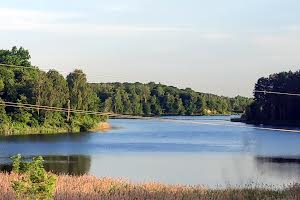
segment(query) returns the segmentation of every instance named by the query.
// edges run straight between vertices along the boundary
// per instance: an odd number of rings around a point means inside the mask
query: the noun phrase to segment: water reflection
[[[71,155],[67,156],[61,155],[56,155],[54,156],[43,156],[45,162],[44,163],[45,169],[54,173],[58,174],[79,175],[87,174],[90,170],[91,164],[91,158],[90,156],[82,155]],[[8,172],[11,171],[12,167],[10,162],[6,162],[5,164],[0,164],[0,170]],[[25,160],[28,161],[32,159],[32,157],[26,157]]]
[[[71,156],[46,156],[44,157],[46,170],[51,171],[57,174],[82,175],[88,173],[90,169],[91,165],[91,158],[90,156],[78,155],[73,155]]]
[[[258,172],[261,176],[269,177],[273,179],[277,178],[278,179],[284,177],[289,180],[290,180],[290,183],[296,182],[300,182],[300,159],[296,157],[297,158],[283,157],[256,157],[255,160],[256,168]],[[287,184],[289,183],[284,183]]]
[[[269,157],[257,156],[256,159],[258,163],[281,163],[286,164],[290,163],[291,165],[291,163],[300,164],[300,158],[296,157]]]
[[[299,159],[295,158],[273,157],[262,157],[245,154],[231,154],[233,155],[214,153],[215,154],[199,153],[194,154],[176,153],[130,153],[128,154],[106,154],[90,156],[84,155],[67,155],[44,156],[46,170],[51,171],[57,174],[64,174],[75,175],[92,174],[101,177],[110,176],[108,177],[123,178],[136,182],[153,181],[175,184],[202,184],[210,187],[214,187],[218,184],[219,186],[238,185],[243,185],[254,182],[260,184],[264,184],[281,186],[284,184],[289,184],[295,182],[300,182],[300,164]],[[11,171],[11,164],[7,162],[4,164],[0,164],[0,171]],[[33,158],[29,156],[24,159],[28,160]]]
[[[48,143],[65,141],[72,142],[84,142],[88,141],[90,133],[80,133],[76,134],[72,133],[67,133],[65,134],[48,134],[50,135],[44,134],[22,135],[2,136],[0,136],[0,141],[4,141],[8,143],[24,143],[28,142],[32,143],[39,142],[46,142]]]
[[[179,153],[148,153],[138,154],[115,154],[96,156],[92,156],[92,164],[90,173],[100,177],[106,176],[119,178],[118,177],[126,178],[136,182],[153,181],[175,184],[202,184],[210,187],[234,185],[242,186],[250,183],[273,185],[280,187],[284,184],[289,184],[295,182],[300,182],[300,165],[293,163],[273,163],[263,162],[252,155],[246,154],[240,154],[200,153],[191,154]]]

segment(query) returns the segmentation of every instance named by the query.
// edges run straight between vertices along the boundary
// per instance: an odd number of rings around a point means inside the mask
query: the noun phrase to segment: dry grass
[[[104,178],[100,179],[92,176],[85,175],[76,177],[68,176],[59,176],[56,189],[55,199],[60,200],[70,199],[79,200],[94,200],[98,199],[121,200],[134,200],[143,199],[152,200],[150,199],[181,200],[195,199],[204,200],[232,200],[255,199],[253,200],[273,199],[300,200],[300,185],[296,185],[288,187],[284,190],[261,189],[248,187],[247,189],[234,189],[230,188],[222,190],[216,190],[206,189],[199,186],[195,186],[165,185],[157,183],[133,184],[127,181],[119,179]],[[14,174],[0,174],[0,199],[7,200],[15,199],[15,194],[11,187],[11,181],[15,180],[19,177]]]

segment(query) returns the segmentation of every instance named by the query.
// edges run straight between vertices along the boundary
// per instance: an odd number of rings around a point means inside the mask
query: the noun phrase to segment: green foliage
[[[32,162],[28,163],[22,161],[22,158],[20,154],[12,157],[13,163],[13,172],[18,173],[20,176],[19,180],[13,182],[12,186],[17,195],[18,199],[29,199],[44,200],[48,200],[53,199],[55,190],[56,181],[56,177],[51,174],[46,172],[43,165],[43,159],[41,156],[33,158]]]
[[[0,50],[0,63],[2,63],[14,65],[29,66],[31,65],[29,60],[30,58],[29,51],[24,49],[25,48],[21,47],[19,49],[15,46],[10,50]]]
[[[82,71],[77,69],[65,78],[57,71],[51,70],[46,73],[31,65],[29,51],[23,48],[14,47],[10,50],[0,50],[0,64],[19,65],[25,66],[25,68],[6,66],[0,66],[0,100],[8,102],[15,102],[64,108],[68,107],[68,100],[72,109],[95,111],[112,112],[123,114],[143,115],[147,116],[172,115],[199,115],[222,114],[230,114],[234,112],[243,112],[251,100],[243,97],[230,98],[196,92],[189,88],[185,89],[181,89],[151,82],[147,84],[137,83],[107,83],[91,84],[87,82],[86,76]],[[0,134],[40,133],[67,132],[85,131],[95,126],[100,120],[105,120],[105,118],[92,115],[85,116],[81,114],[72,113],[68,122],[67,119],[67,114],[63,112],[56,112],[37,109],[14,108],[2,106],[0,109]]]
[[[0,132],[4,132],[9,133],[11,128],[11,121],[10,117],[6,114],[5,107],[2,105],[0,105]],[[0,97],[0,103],[4,103],[3,102]]]
[[[13,162],[12,165],[12,169],[15,173],[19,173],[21,168],[21,156],[20,154],[16,154],[18,155],[14,156],[11,158]]]
[[[98,118],[92,117],[88,115],[76,115],[72,120],[72,127],[74,128],[78,128],[80,132],[85,132],[94,128],[94,127],[96,123],[104,119]]]
[[[0,91],[1,93],[4,89],[4,83],[2,79],[0,79]]]
[[[149,116],[153,115],[157,116],[162,115],[198,115],[221,114],[241,113],[245,111],[246,106],[250,104],[252,100],[244,97],[238,96],[234,98],[223,97],[215,95],[196,92],[189,88],[184,90],[173,87],[151,82],[147,84],[137,83],[94,83],[90,85],[97,94],[101,102],[99,107],[101,111],[137,115],[142,115]]]
[[[46,73],[31,65],[29,52],[22,47],[18,48],[14,47],[10,50],[0,50],[0,64],[9,64],[7,66],[0,66],[0,101],[25,103],[30,104],[43,105],[62,108],[67,108],[69,99],[71,102],[71,109],[76,109],[94,111],[99,111],[100,104],[99,99],[86,80],[86,75],[80,70],[76,70],[68,75],[66,79],[58,71],[51,70]],[[0,105],[0,134],[4,134],[37,133],[63,132],[84,130],[96,125],[99,121],[105,119],[91,115],[83,117],[78,117],[79,114],[72,113],[70,122],[66,120],[66,113],[62,112],[56,112],[37,109],[32,109],[5,107]],[[21,65],[26,68],[13,67],[9,65]]]
[[[300,120],[300,96],[283,95],[268,93],[254,92],[254,102],[247,108],[247,112],[243,117],[248,121],[258,123],[271,123],[286,124],[299,124]],[[293,93],[300,94],[300,71],[293,72],[289,71],[290,72],[283,72],[271,75],[267,78],[263,77],[258,80],[255,86],[255,90],[262,91],[274,92],[289,93]]]
[[[74,72],[70,73],[67,77],[67,82],[68,84],[71,103],[71,107],[74,109],[87,110],[97,110],[99,104],[99,100],[96,95],[93,91],[91,87],[87,82],[86,75],[80,70],[75,70]]]

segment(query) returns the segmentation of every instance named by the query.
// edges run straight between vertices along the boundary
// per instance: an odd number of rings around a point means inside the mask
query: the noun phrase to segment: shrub
[[[51,174],[46,172],[43,165],[43,159],[41,156],[32,158],[32,162],[23,162],[20,153],[16,156],[12,157],[13,163],[13,172],[20,174],[20,178],[13,182],[12,186],[17,195],[18,199],[29,199],[44,200],[48,200],[53,199],[55,190],[56,181],[56,177]]]

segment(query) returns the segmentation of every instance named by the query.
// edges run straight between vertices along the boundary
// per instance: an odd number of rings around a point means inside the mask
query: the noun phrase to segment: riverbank
[[[99,131],[103,132],[111,130],[112,128],[110,124],[111,123],[105,122],[102,122],[98,123],[95,127],[88,131],[95,132]]]
[[[15,135],[24,135],[45,134],[59,134],[70,133],[91,132],[95,132],[100,131],[104,132],[110,130],[111,128],[110,124],[106,121],[102,121],[100,122],[88,129],[87,128],[83,128],[79,126],[69,126],[61,127],[49,126],[45,127],[45,126],[38,127],[22,126],[15,126],[1,127],[0,130],[0,135],[6,136]]]
[[[198,186],[168,185],[157,183],[144,183],[138,184],[120,179],[102,178],[101,179],[91,176],[86,175],[80,176],[68,176],[60,175],[58,179],[55,192],[55,199],[60,200],[83,200],[87,199],[94,200],[99,199],[108,200],[117,200],[121,199],[125,200],[134,199],[154,199],[178,200],[186,199],[193,200],[200,199],[204,200],[208,199],[223,200],[229,200],[234,199],[238,200],[255,199],[263,200],[264,199],[285,199],[292,200],[300,199],[300,185],[292,185],[282,190],[272,189],[273,188],[261,189],[249,186],[243,189],[236,189],[232,188],[224,189],[217,189],[213,190]],[[11,186],[13,180],[17,180],[19,176],[14,174],[0,173],[0,200],[12,200],[17,198]]]

